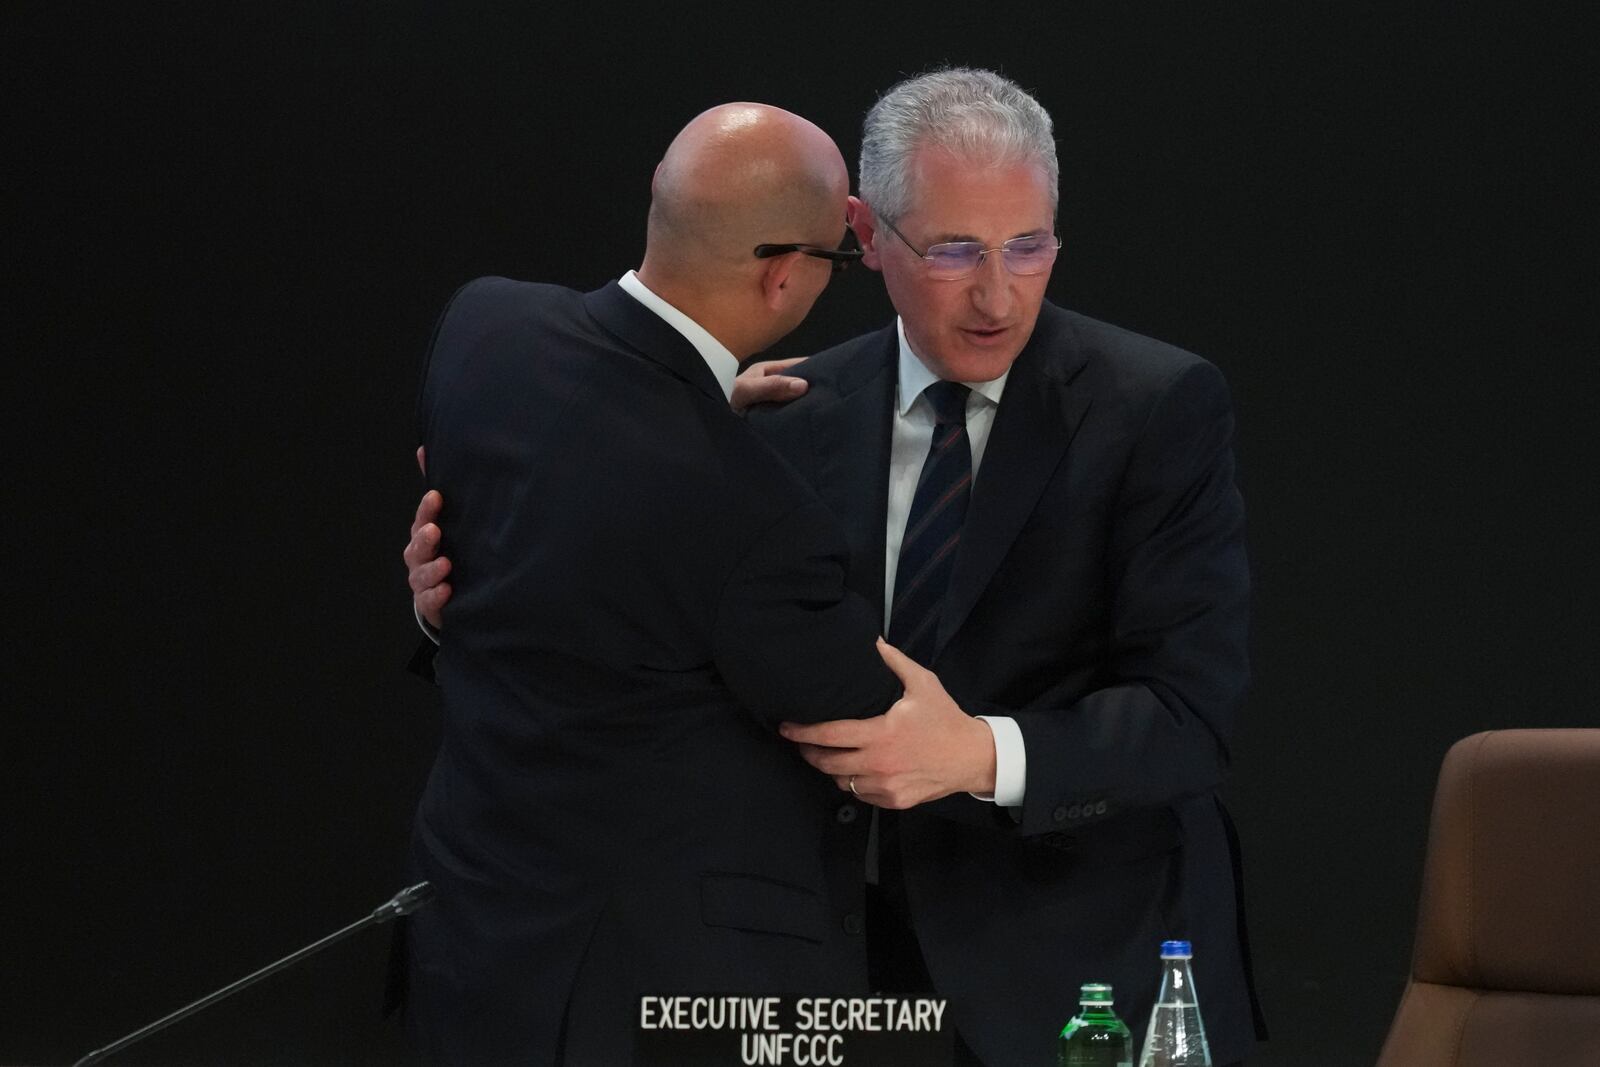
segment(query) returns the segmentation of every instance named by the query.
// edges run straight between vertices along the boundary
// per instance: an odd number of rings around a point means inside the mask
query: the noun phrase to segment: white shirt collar
[[[714,375],[726,398],[730,399],[739,366],[738,361],[726,347],[696,322],[649,289],[638,278],[635,271],[629,270],[619,281],[619,286],[681,334],[697,351]]]
[[[896,401],[898,414],[903,418],[926,387],[939,379],[912,350],[907,339],[902,318],[897,317],[897,329],[899,348],[899,372]],[[1010,372],[1010,366],[1002,375],[988,382],[964,382],[972,391],[994,405],[998,405]]]

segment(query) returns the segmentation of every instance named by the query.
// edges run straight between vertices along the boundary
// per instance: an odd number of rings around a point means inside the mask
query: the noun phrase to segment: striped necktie
[[[937,381],[923,391],[935,411],[935,428],[910,509],[898,561],[888,640],[919,664],[929,665],[934,653],[942,604],[957,555],[972,482],[971,451],[966,426],[968,387],[955,382]]]

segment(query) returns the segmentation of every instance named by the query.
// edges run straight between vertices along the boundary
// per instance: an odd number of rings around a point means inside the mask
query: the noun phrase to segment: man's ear
[[[776,311],[781,308],[789,294],[785,291],[795,265],[801,254],[796,251],[763,260],[760,281],[763,302],[769,310]]]
[[[870,269],[876,271],[881,271],[881,255],[874,242],[879,230],[870,206],[856,196],[850,196],[847,202],[846,221],[855,234],[864,254],[861,262]]]

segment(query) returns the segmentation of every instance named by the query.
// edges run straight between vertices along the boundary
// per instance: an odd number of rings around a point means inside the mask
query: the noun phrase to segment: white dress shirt
[[[646,287],[633,271],[629,270],[617,283],[622,289],[660,317],[688,340],[713,372],[726,397],[730,401],[735,379],[739,370],[739,362],[726,347],[695,321]]]
[[[930,448],[936,416],[923,390],[938,379],[912,350],[906,337],[903,322],[898,320],[899,364],[889,475],[885,561],[884,632],[888,633],[899,554],[909,513],[922,468]],[[1025,790],[1026,757],[1022,733],[1013,718],[996,716],[977,716],[989,726],[994,736],[996,756],[996,778],[994,795],[972,794],[976,797],[1009,807],[1021,806]],[[964,383],[971,390],[967,399],[967,433],[970,445],[973,482],[975,488],[987,440],[1010,369],[993,381]]]

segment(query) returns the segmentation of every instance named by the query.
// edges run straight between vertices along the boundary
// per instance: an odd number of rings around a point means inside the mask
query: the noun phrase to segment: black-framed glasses
[[[754,255],[758,258],[770,258],[795,252],[821,259],[829,260],[835,273],[843,271],[852,262],[861,258],[864,253],[858,248],[843,247],[851,242],[853,232],[847,227],[839,248],[829,249],[799,243],[761,244],[754,247]]]
[[[973,241],[940,243],[930,246],[926,252],[918,250],[889,220],[883,219],[884,224],[912,251],[927,263],[929,276],[941,280],[958,280],[972,275],[990,252],[1000,252],[1006,268],[1012,275],[1025,276],[1041,274],[1051,266],[1062,244],[1061,238],[1053,234],[1028,235],[1011,239],[994,248],[985,248],[982,243]]]

